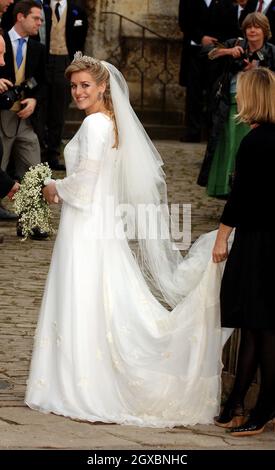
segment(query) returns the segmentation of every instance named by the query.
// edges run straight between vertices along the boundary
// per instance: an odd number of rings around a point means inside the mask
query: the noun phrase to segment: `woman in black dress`
[[[238,119],[250,125],[251,129],[241,142],[237,156],[235,177],[232,190],[223,212],[213,252],[213,262],[220,262],[228,258],[225,268],[221,288],[221,323],[223,327],[241,328],[241,340],[236,377],[233,389],[220,416],[215,421],[216,425],[230,428],[231,435],[242,436],[257,434],[262,432],[267,422],[274,416],[275,408],[275,236],[273,216],[274,212],[275,137],[275,74],[266,68],[259,67],[240,74],[237,83]],[[261,385],[257,402],[248,419],[245,423],[243,407],[244,398],[259,366],[261,375]],[[235,234],[233,243],[229,256],[227,240],[235,226]]]

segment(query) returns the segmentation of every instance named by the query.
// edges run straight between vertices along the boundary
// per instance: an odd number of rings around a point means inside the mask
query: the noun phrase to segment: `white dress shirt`
[[[264,13],[265,14],[272,1],[273,0],[264,0],[263,3],[262,13]],[[259,10],[258,9],[259,3],[258,1],[257,6],[255,11]]]
[[[18,45],[18,39],[22,38],[21,37],[16,31],[13,26],[13,28],[8,32],[10,38],[13,50],[14,57],[16,57]],[[28,37],[28,36],[23,38],[27,41],[25,41],[22,47],[22,53],[24,59],[26,52]]]
[[[55,14],[55,9],[56,5],[59,1],[60,4],[59,9],[60,18],[61,17],[67,5],[67,0],[51,0],[51,4],[50,4],[53,14]]]
[[[244,7],[243,7],[240,5],[238,5],[238,18],[239,20],[242,10],[243,12]]]

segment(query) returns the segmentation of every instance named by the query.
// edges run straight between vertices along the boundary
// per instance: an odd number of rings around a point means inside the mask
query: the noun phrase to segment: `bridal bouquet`
[[[22,229],[23,240],[25,240],[33,234],[33,229],[36,228],[49,233],[53,233],[53,228],[51,222],[52,216],[50,208],[48,204],[43,197],[42,190],[47,181],[51,179],[52,172],[47,163],[42,163],[30,168],[25,174],[22,180],[19,191],[14,196],[14,207],[15,213],[19,215],[19,224]]]

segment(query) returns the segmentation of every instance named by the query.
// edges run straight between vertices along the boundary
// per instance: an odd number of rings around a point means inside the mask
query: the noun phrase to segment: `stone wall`
[[[179,69],[182,35],[178,27],[178,0],[86,0],[85,7],[89,17],[89,31],[86,46],[86,53],[93,56],[107,60],[118,66],[124,74],[129,85],[131,100],[137,109],[142,104],[145,109],[163,109],[164,99],[166,103],[166,111],[176,111],[182,113],[184,100],[183,96],[184,90],[178,84]],[[144,30],[144,42],[141,41],[143,29],[132,22],[138,23],[151,31]],[[124,19],[123,19],[120,27],[120,17],[114,13],[124,16],[133,22]],[[168,43],[158,36],[169,39]],[[142,82],[144,86],[142,93]]]

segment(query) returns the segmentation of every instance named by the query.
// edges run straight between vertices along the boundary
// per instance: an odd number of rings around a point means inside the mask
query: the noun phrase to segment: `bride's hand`
[[[55,182],[50,182],[52,183],[48,184],[43,188],[42,192],[45,199],[49,204],[53,203],[57,203],[59,202],[59,198],[56,190],[56,186]]]

